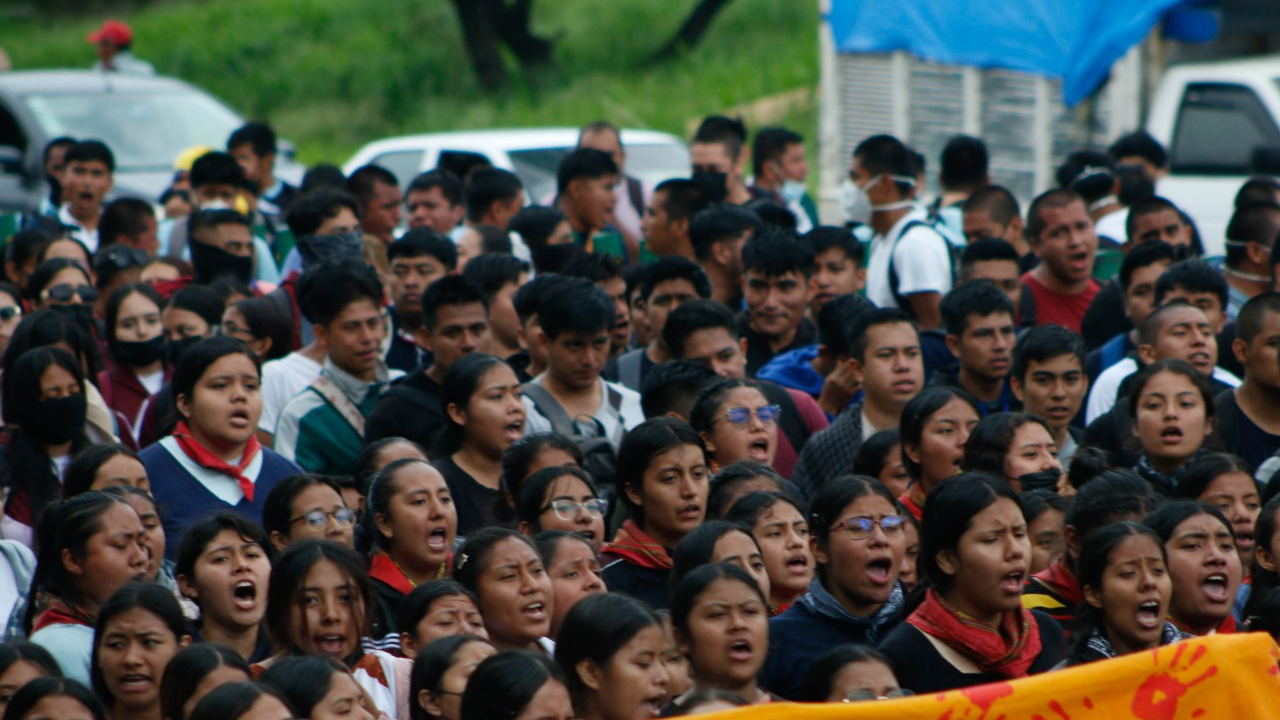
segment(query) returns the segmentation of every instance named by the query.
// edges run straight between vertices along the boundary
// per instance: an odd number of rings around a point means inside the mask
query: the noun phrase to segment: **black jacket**
[[[388,437],[404,437],[418,443],[429,451],[445,420],[439,385],[419,367],[383,393],[374,409],[366,421],[364,439],[366,444]]]

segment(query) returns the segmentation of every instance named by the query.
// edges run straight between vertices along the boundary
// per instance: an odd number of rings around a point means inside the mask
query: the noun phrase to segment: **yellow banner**
[[[1254,633],[1197,638],[1154,650],[1014,681],[904,699],[844,704],[805,705],[801,711],[793,704],[781,703],[745,708],[716,715],[727,720],[869,720],[874,719],[917,720],[1198,720],[1280,720],[1280,650],[1267,633]]]

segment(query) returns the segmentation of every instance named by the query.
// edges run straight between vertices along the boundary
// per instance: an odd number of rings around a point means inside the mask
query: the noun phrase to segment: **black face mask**
[[[362,244],[363,236],[359,231],[355,232],[303,236],[297,239],[297,246],[305,269],[327,262],[342,264],[349,263],[358,266],[364,264],[362,253]]]
[[[1052,468],[1051,469],[1035,473],[1024,474],[1018,478],[1021,485],[1021,491],[1024,492],[1041,489],[1056,492],[1058,486],[1058,482],[1063,473],[1060,469]]]
[[[83,434],[87,416],[87,398],[82,394],[58,398],[40,400],[31,408],[29,422],[21,423],[21,429],[42,445],[56,445],[68,442]]]
[[[714,171],[698,170],[692,173],[690,181],[702,191],[710,203],[716,203],[723,202],[728,194],[727,183],[728,173]]]
[[[157,336],[145,341],[117,341],[114,346],[114,355],[117,361],[126,366],[135,367],[142,367],[150,365],[163,358],[165,353],[165,341],[162,335]]]
[[[193,269],[193,280],[199,284],[209,284],[225,278],[244,285],[250,285],[253,277],[253,256],[240,256],[229,253],[221,248],[193,240],[188,243],[190,251]]]
[[[205,338],[196,336],[170,341],[164,345],[164,357],[167,363],[172,367],[176,368],[181,358],[185,351]]]

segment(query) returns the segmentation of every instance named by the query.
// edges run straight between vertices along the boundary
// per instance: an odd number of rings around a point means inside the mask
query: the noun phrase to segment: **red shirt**
[[[1030,291],[1034,299],[1036,315],[1036,325],[1056,324],[1080,333],[1082,321],[1091,302],[1102,286],[1091,277],[1085,291],[1074,294],[1064,294],[1051,290],[1033,276],[1032,270],[1021,276],[1025,291]]]

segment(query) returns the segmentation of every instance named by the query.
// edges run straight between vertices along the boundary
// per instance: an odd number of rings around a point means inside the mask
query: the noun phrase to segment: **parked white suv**
[[[548,128],[544,129],[507,129],[425,134],[390,138],[369,143],[356,152],[342,169],[348,175],[361,166],[372,163],[385,168],[396,176],[402,188],[419,173],[439,167],[450,169],[461,176],[478,164],[487,164],[514,172],[520,177],[530,198],[536,202],[555,194],[556,186],[556,170],[562,158],[576,146],[579,131],[574,128]],[[671,177],[688,177],[690,173],[690,158],[688,149],[680,139],[670,134],[644,130],[622,130],[622,142],[626,152],[626,174],[638,178],[647,188]]]

